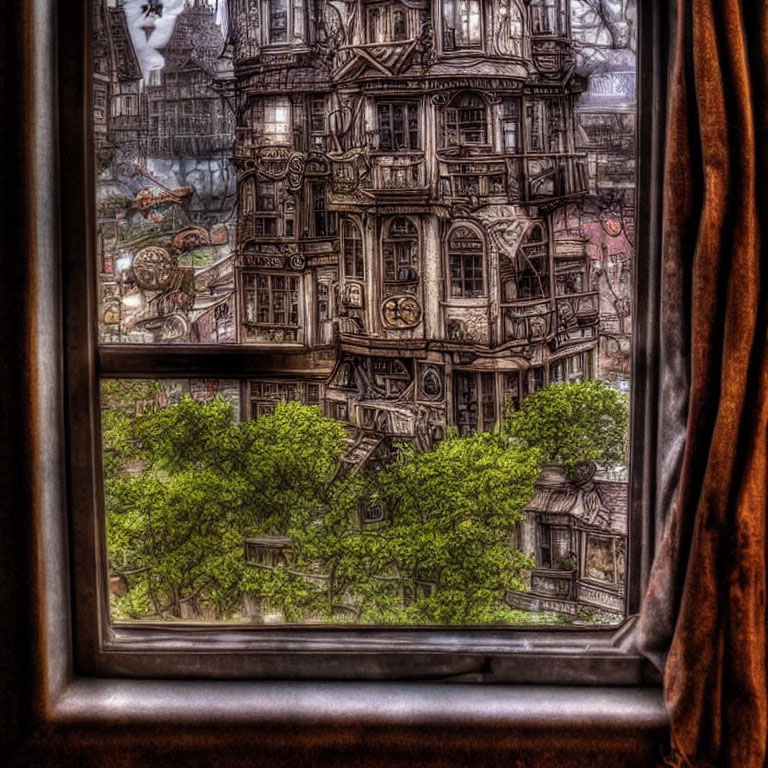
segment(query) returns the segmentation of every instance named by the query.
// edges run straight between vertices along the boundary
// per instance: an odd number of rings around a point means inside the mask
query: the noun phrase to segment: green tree
[[[533,564],[520,551],[511,546],[512,530],[522,520],[524,507],[533,495],[533,485],[540,469],[539,451],[511,443],[504,435],[483,433],[464,437],[450,435],[431,452],[421,452],[412,446],[404,446],[396,463],[379,476],[376,490],[389,511],[390,523],[373,534],[380,540],[380,558],[390,565],[384,572],[397,575],[400,588],[399,600],[370,600],[363,615],[364,620],[449,624],[489,623],[509,619],[501,603],[506,589],[522,588],[524,572]]]
[[[505,425],[505,431],[525,444],[539,449],[546,461],[560,463],[572,477],[584,465],[596,464],[607,466],[625,462],[628,432],[628,405],[626,396],[600,381],[586,381],[577,383],[555,383],[530,395],[524,399],[519,410],[511,413]]]
[[[223,399],[204,404],[187,397],[175,406],[135,416],[130,403],[157,394],[151,385],[108,382],[104,396],[105,484],[109,559],[112,572],[124,576],[130,591],[116,603],[122,615],[171,617],[199,615],[205,605],[213,606],[220,617],[230,617],[237,609],[250,572],[243,560],[243,538],[264,533],[284,533],[295,519],[306,519],[329,502],[329,487],[336,476],[343,444],[344,426],[322,416],[317,408],[292,403],[279,405],[274,413],[251,422],[233,423],[233,404]]]

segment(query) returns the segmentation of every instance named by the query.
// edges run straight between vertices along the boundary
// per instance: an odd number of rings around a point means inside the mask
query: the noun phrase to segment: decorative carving
[[[177,264],[177,260],[164,248],[157,246],[149,246],[140,250],[133,258],[132,267],[133,275],[139,287],[149,290],[162,290],[168,286],[171,276]]]
[[[403,329],[415,327],[420,322],[422,312],[421,307],[417,299],[412,296],[395,296],[387,299],[382,303],[381,313],[384,324],[387,328],[398,329]]]

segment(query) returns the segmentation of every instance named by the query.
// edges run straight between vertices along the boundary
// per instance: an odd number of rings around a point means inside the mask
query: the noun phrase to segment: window
[[[508,301],[524,299],[544,298],[550,295],[549,276],[549,249],[547,240],[542,226],[537,224],[533,226],[520,247],[515,262],[516,267],[513,278],[505,282],[505,296]]]
[[[383,242],[382,250],[384,266],[384,283],[405,282],[418,281],[418,233],[414,224],[409,218],[399,217],[392,220],[386,230]]]
[[[325,184],[321,182],[314,182],[310,184],[312,199],[312,207],[313,215],[312,219],[313,227],[313,236],[318,237],[322,237],[334,235],[337,230],[337,214],[328,209],[327,189]]]
[[[242,204],[241,219],[244,237],[252,237],[259,238],[274,237],[278,235],[278,213],[277,190],[275,183],[257,181],[252,178],[244,182],[242,189]]]
[[[379,103],[377,107],[379,146],[380,151],[407,150],[420,150],[419,129],[419,106],[414,103],[406,103],[384,104]]]
[[[309,129],[311,146],[320,149],[324,148],[325,138],[327,134],[325,96],[312,96],[309,100]]]
[[[284,43],[288,42],[288,5],[291,0],[269,0],[269,43]]]
[[[520,128],[521,124],[520,109],[520,101],[517,99],[506,99],[502,105],[502,131],[504,148],[504,152],[516,154],[522,151]]]
[[[533,35],[564,36],[568,34],[567,4],[562,0],[532,0],[530,7],[532,26]]]
[[[497,420],[495,375],[491,373],[457,372],[454,377],[455,424],[461,435],[470,435],[479,431],[491,431],[494,427]]]
[[[485,259],[483,242],[481,237],[474,229],[465,225],[453,229],[448,238],[448,262],[450,278],[450,293],[451,297],[474,298],[483,296],[485,292],[484,281],[484,263]]]
[[[265,144],[290,144],[292,139],[291,116],[291,104],[286,98],[269,98],[264,101],[263,116],[263,135]]]
[[[443,42],[443,50],[448,51],[477,48],[481,47],[481,5],[480,0],[443,0],[442,4]]]
[[[486,104],[480,96],[471,94],[465,94],[460,96],[449,106],[444,109],[442,141],[445,147],[481,145],[487,144],[487,111]]]
[[[285,326],[296,327],[299,323],[299,291],[298,278],[284,275],[269,274],[245,275],[244,288],[246,322],[264,325]]]
[[[540,523],[538,528],[539,544],[537,558],[537,566],[545,569],[569,571],[573,569],[575,560],[574,550],[570,528],[565,526],[559,526]]]
[[[170,722],[174,716],[168,712],[168,702],[184,701],[186,725],[165,729],[158,736],[154,748],[142,744],[143,756],[150,759],[160,753],[176,756],[175,752],[180,734],[194,736],[195,729],[213,721],[223,724],[221,731],[232,733],[232,745],[223,736],[211,750],[194,746],[179,756],[181,760],[192,759],[227,761],[231,756],[233,764],[246,749],[255,751],[264,747],[263,722],[287,705],[299,721],[316,723],[324,729],[323,748],[330,756],[345,751],[334,738],[337,728],[342,734],[349,721],[360,711],[374,709],[382,715],[382,722],[397,725],[383,725],[380,743],[401,745],[403,732],[413,736],[414,750],[421,754],[433,744],[447,751],[446,760],[456,755],[465,757],[469,742],[457,733],[454,723],[469,720],[462,707],[473,710],[472,732],[476,741],[493,745],[500,725],[513,731],[523,716],[516,713],[532,708],[541,716],[534,739],[516,741],[522,751],[536,752],[537,746],[546,743],[549,752],[568,752],[559,737],[565,728],[579,729],[584,720],[597,724],[589,736],[591,743],[602,745],[614,744],[610,737],[616,728],[635,734],[627,751],[633,753],[626,760],[637,759],[637,750],[648,755],[650,765],[654,751],[652,743],[663,729],[663,720],[645,689],[635,700],[620,687],[607,699],[603,693],[587,689],[569,697],[568,692],[525,688],[525,702],[513,688],[495,691],[498,695],[491,706],[484,697],[484,690],[468,685],[460,697],[443,697],[438,707],[429,686],[416,683],[390,687],[390,699],[382,698],[372,685],[362,692],[359,687],[342,687],[338,699],[331,693],[333,705],[329,707],[325,693],[321,704],[314,698],[277,684],[273,686],[229,682],[224,688],[204,682],[185,681],[184,686],[170,681],[158,681],[141,689],[131,679],[115,680],[108,668],[116,653],[107,645],[103,651],[96,651],[97,661],[87,662],[88,651],[79,651],[78,667],[90,670],[91,674],[113,679],[80,680],[75,686],[67,679],[65,667],[73,664],[64,639],[68,637],[68,622],[63,612],[52,611],[48,616],[51,637],[50,656],[44,659],[38,652],[39,644],[30,642],[30,662],[20,670],[20,677],[31,679],[35,670],[49,663],[53,672],[47,679],[57,679],[60,672],[67,705],[63,708],[55,690],[45,692],[52,707],[44,712],[45,725],[66,730],[77,719],[81,732],[92,746],[94,759],[110,751],[106,741],[107,724],[126,708],[135,713],[132,724],[126,724],[126,753],[140,749],[142,726],[157,718],[158,711],[164,711]],[[26,491],[18,493],[19,509],[31,512],[30,524],[22,528],[22,535],[29,531],[45,531],[46,551],[39,553],[47,589],[36,596],[41,600],[61,605],[65,593],[66,568],[56,553],[64,549],[63,531],[56,525],[60,516],[56,496],[56,487],[52,483],[45,498],[32,506]],[[184,661],[176,651],[157,652],[157,643],[135,636],[130,640],[134,648],[141,647],[145,662],[143,669],[136,666],[137,658],[124,645],[120,652],[121,675],[152,678],[164,674],[190,676],[190,671],[179,666]],[[78,30],[86,28],[81,19],[83,10],[75,5],[61,16],[62,60],[73,61],[87,48]],[[99,623],[87,604],[77,598],[81,620],[73,623],[79,641],[75,647],[98,648],[97,644],[84,637]],[[72,225],[91,203],[77,195],[81,184],[72,184],[72,194],[62,201],[66,214],[62,219]],[[80,453],[82,441],[79,436],[84,403],[76,398],[68,410],[72,423],[72,437],[77,465],[88,453]],[[21,638],[24,615],[33,611],[42,621],[43,611],[36,601],[19,599],[19,622],[9,621],[9,632],[4,635]],[[74,371],[82,362],[82,371],[87,371],[87,355],[94,354],[80,335],[70,332],[67,337],[78,342],[71,350],[70,367]],[[37,423],[51,440],[60,433],[58,416],[41,401]],[[306,732],[300,727],[291,730],[290,737],[270,742],[285,757],[300,756],[297,740]],[[29,249],[28,256],[42,264],[40,274],[56,274],[59,262],[48,249]],[[20,4],[20,13],[11,15],[8,22],[18,34],[9,34],[9,40],[24,40],[23,30],[33,9],[26,4]],[[61,162],[67,171],[62,177],[70,179],[78,166],[78,142],[59,142],[68,151]],[[95,537],[87,524],[74,531],[77,540],[72,550],[80,557],[89,551],[87,541]],[[46,201],[37,189],[39,211],[31,209],[26,226],[46,227]],[[233,666],[225,653],[216,660],[217,668],[232,676],[243,674],[244,655],[238,655],[239,663]],[[77,519],[86,522],[91,516],[80,514],[88,508],[85,499],[93,498],[94,493],[75,493],[71,495]],[[279,674],[285,677],[297,674],[296,667],[289,668],[281,655],[273,654],[269,656],[269,666],[280,666]],[[478,658],[468,653],[463,667],[449,666],[449,659],[441,655],[443,673],[466,673],[466,665]],[[41,753],[41,762],[51,755],[50,747],[36,738],[26,744],[30,752]],[[185,653],[206,643],[194,633],[178,643]],[[101,352],[101,370],[114,371],[118,365],[111,350]],[[75,98],[63,101],[63,121],[66,126],[74,119]],[[56,281],[50,280],[37,300],[55,307],[55,297],[51,290]],[[76,758],[74,744],[69,740],[60,742],[60,759]],[[39,374],[54,387],[58,386],[55,371],[42,365]],[[9,337],[14,349],[21,353],[23,345],[30,345],[30,337]],[[32,108],[32,100],[19,98],[8,101],[14,109]],[[257,678],[270,673],[265,667],[249,666],[248,677]],[[17,397],[20,408],[28,408],[28,399],[19,397],[18,388],[8,386],[10,397]],[[35,327],[52,341],[57,333],[43,322]],[[55,465],[56,457],[42,452],[37,458],[49,468]],[[626,659],[619,649],[611,647],[611,665]],[[58,77],[38,78],[39,87],[44,89],[49,79],[51,92]],[[75,239],[82,245],[89,237],[83,230],[81,238],[73,238],[70,256],[75,257]],[[536,678],[530,670],[535,661],[526,654],[527,680]],[[451,711],[451,729],[440,726],[446,714],[446,706]],[[83,490],[82,476],[73,471],[75,490]],[[11,434],[19,438],[19,445],[24,444],[25,430],[15,428]],[[14,556],[12,552],[12,560],[3,560],[4,574],[19,575],[9,569]],[[436,740],[424,742],[424,721]],[[567,713],[579,709],[579,718],[575,728]],[[362,757],[380,758],[381,754],[371,747]],[[319,665],[328,663],[313,656],[314,675],[318,674]],[[201,664],[214,660],[212,655],[204,653],[197,657]],[[25,469],[19,450],[13,466]],[[76,567],[78,585],[82,587],[80,574],[91,569]],[[18,550],[25,551],[32,546],[31,535]],[[379,666],[385,663],[384,654],[377,648],[381,656],[375,660]],[[402,711],[408,712],[412,722],[403,722]],[[504,710],[504,722],[499,721],[497,712]],[[87,391],[88,387],[74,386],[76,392]],[[55,230],[50,226],[51,242],[55,240]],[[562,653],[557,662],[569,663]],[[19,219],[18,233],[23,233],[24,227]],[[96,576],[88,572],[91,587]],[[601,727],[600,723],[609,721],[610,729]],[[546,656],[546,666],[552,666],[550,656]],[[18,125],[28,125],[28,120],[19,120]],[[468,643],[466,648],[472,648],[472,641],[457,640]],[[508,750],[510,742],[505,740],[503,749]],[[348,654],[339,660],[348,663]],[[22,94],[20,82],[15,92]],[[155,664],[145,664],[149,656]],[[643,714],[642,719],[635,716],[640,710]],[[101,695],[93,695],[97,687]]]
[[[347,278],[356,278],[363,279],[365,275],[362,245],[362,238],[358,226],[353,222],[345,220],[342,226],[343,238],[342,243],[344,258],[344,273]]]

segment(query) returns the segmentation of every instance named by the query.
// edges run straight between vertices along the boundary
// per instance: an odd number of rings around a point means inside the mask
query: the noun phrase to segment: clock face
[[[382,305],[382,316],[385,326],[396,329],[405,328],[409,328],[417,325],[421,317],[421,307],[417,299],[412,296],[395,296],[385,300]]]
[[[148,290],[161,290],[167,286],[176,264],[176,259],[166,250],[158,246],[148,246],[139,251],[133,259],[132,268],[135,279],[141,288]]]

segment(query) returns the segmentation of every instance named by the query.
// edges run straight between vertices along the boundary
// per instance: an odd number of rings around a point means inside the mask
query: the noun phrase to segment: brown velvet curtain
[[[675,61],[670,83],[665,171],[661,327],[661,365],[667,375],[661,389],[661,418],[686,410],[685,442],[680,451],[669,445],[662,464],[660,498],[672,498],[668,524],[653,567],[639,627],[640,647],[665,670],[665,700],[670,715],[672,752],[666,763],[674,766],[760,768],[765,764],[768,697],[766,690],[766,514],[768,495],[768,337],[766,330],[768,287],[766,180],[768,49],[768,1],[758,0],[678,0]],[[664,485],[674,481],[673,495]]]

